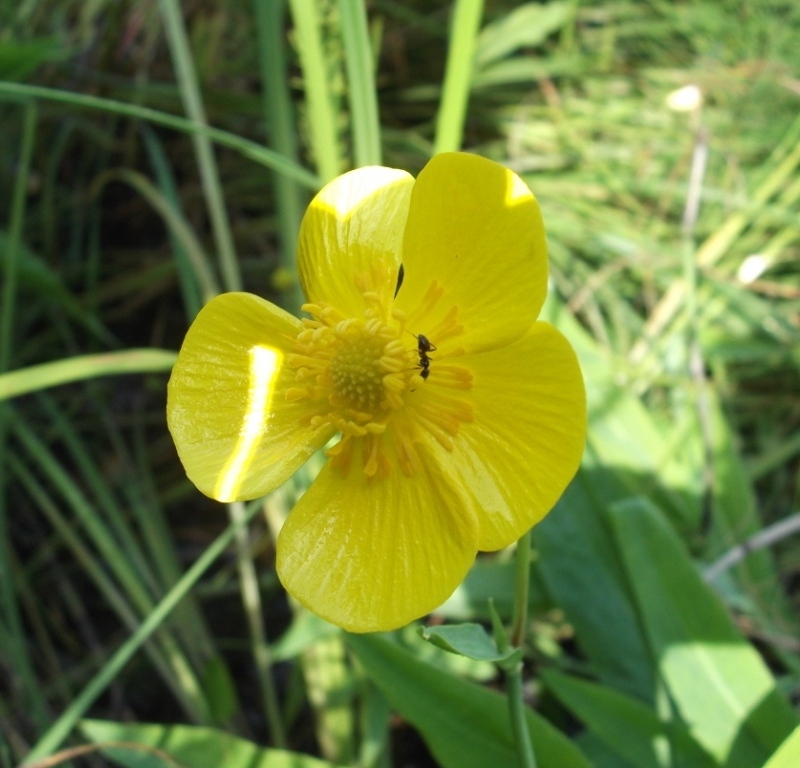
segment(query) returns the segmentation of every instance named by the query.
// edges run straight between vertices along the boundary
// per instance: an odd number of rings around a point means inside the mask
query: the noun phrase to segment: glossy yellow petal
[[[462,359],[474,376],[471,398],[474,405],[474,421],[461,425],[453,453],[439,452],[443,470],[458,477],[465,490],[471,492],[478,510],[478,546],[480,550],[492,551],[511,544],[549,512],[577,471],[584,450],[587,423],[585,390],[577,359],[568,341],[549,324],[538,322],[522,339],[508,346]]]
[[[285,480],[331,437],[331,429],[321,434],[308,426],[304,405],[287,403],[284,392],[295,383],[295,371],[283,364],[302,323],[274,305],[254,295],[245,293],[227,293],[214,298],[200,312],[188,331],[168,384],[167,411],[168,425],[188,477],[205,494],[220,501],[249,499],[264,495]]]
[[[346,477],[328,463],[292,511],[279,536],[277,547],[277,573],[289,593],[313,612],[339,626],[354,632],[389,631],[424,615],[446,600],[465,576],[476,555],[476,531],[474,517],[464,508],[459,492],[451,484],[426,469],[408,477],[396,470],[386,477],[368,481],[364,473],[352,466]]]
[[[532,193],[516,174],[489,160],[463,153],[449,153],[436,156],[422,170],[413,188],[403,249],[404,282],[397,298],[397,305],[408,313],[410,331],[424,334],[442,350],[462,347],[470,352],[505,344],[523,335],[538,315],[546,294],[547,258],[545,233],[538,205]],[[465,332],[446,340],[436,339],[433,329],[440,325],[454,305],[458,309],[457,320]],[[441,296],[432,303],[431,285],[434,281],[440,286]]]
[[[333,304],[348,317],[361,317],[364,310],[363,290],[378,292],[384,306],[388,305],[395,292],[403,237],[409,202],[414,179],[405,171],[375,166],[361,168],[345,174],[328,183],[312,200],[301,223],[298,247],[298,265],[301,283],[309,301]]]

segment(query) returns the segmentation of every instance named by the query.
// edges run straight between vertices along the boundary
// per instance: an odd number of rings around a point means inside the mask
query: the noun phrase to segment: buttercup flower
[[[347,173],[325,186],[312,201],[301,225],[297,260],[309,318],[301,320],[247,292],[223,294],[205,305],[189,329],[168,385],[168,423],[186,472],[202,492],[221,501],[253,499],[274,489],[335,437],[324,467],[289,515],[277,542],[277,573],[290,594],[319,615],[352,632],[391,630],[439,606],[463,579],[479,550],[492,551],[510,545],[549,511],[577,470],[586,437],[586,407],[582,378],[574,352],[557,329],[536,320],[546,295],[547,263],[545,235],[537,201],[519,177],[502,166],[474,155],[455,153],[433,157],[416,180],[401,170],[370,166]]]

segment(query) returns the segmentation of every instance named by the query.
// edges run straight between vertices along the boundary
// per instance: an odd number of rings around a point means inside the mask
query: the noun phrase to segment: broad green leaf
[[[702,580],[679,539],[657,508],[644,499],[633,499],[613,507],[610,514],[616,540],[643,623],[650,649],[682,719],[696,740],[726,768],[750,768],[763,764],[797,724],[797,719],[788,703],[777,690],[773,679],[760,656],[738,633],[720,601]]]
[[[348,643],[372,680],[382,691],[395,709],[417,729],[443,768],[496,768],[516,765],[517,761],[509,721],[507,700],[499,694],[453,676],[415,658],[386,637],[377,635],[347,635]],[[543,718],[530,710],[527,718],[539,768],[589,768],[589,764],[574,745]]]
[[[683,768],[715,768],[718,764],[691,737],[683,726],[662,722],[654,710],[639,701],[605,686],[571,677],[549,669],[541,674],[542,679],[552,693],[566,706],[600,739],[616,753],[638,768],[660,768],[666,764],[679,765]]]
[[[420,627],[420,636],[428,642],[446,651],[480,661],[503,662],[512,662],[521,660],[523,653],[523,648],[513,649],[504,653],[499,650],[497,644],[493,638],[489,636],[483,626],[471,622],[457,625],[445,625],[430,627]]]
[[[613,361],[551,296],[545,306],[544,317],[566,333],[579,356],[586,383],[591,426],[582,469],[553,511],[533,531],[533,540],[539,555],[537,566],[550,596],[565,612],[576,633],[577,641],[598,679],[645,702],[654,703],[657,674],[643,632],[624,568],[621,564],[608,519],[608,508],[614,503],[646,490],[670,506],[671,516],[682,529],[699,518],[699,492],[694,492],[685,475],[701,476],[688,459],[676,449],[637,396],[615,382]],[[664,490],[664,477],[681,492]]]
[[[539,555],[538,565],[545,583],[554,601],[563,609],[570,624],[574,627],[577,641],[596,676],[605,683],[651,704],[655,701],[654,689],[656,673],[639,621],[635,606],[605,518],[607,504],[627,496],[627,490],[612,472],[598,468],[590,470],[584,466],[551,513],[533,529],[533,540]]]
[[[131,724],[94,720],[85,720],[80,723],[80,730],[85,737],[96,744],[116,743],[102,749],[106,756],[117,764],[131,768],[176,768],[175,763],[193,768],[245,767],[250,768],[334,768],[332,763],[289,751],[263,748],[249,741],[212,728],[188,726],[165,726],[153,724]],[[133,745],[126,749],[120,742]],[[145,751],[135,745],[151,749]]]
[[[800,763],[800,725],[792,733],[783,743],[764,766],[764,768],[796,768]]]

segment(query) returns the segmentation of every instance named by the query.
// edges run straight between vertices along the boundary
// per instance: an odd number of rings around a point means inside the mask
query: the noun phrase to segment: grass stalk
[[[311,146],[319,175],[325,183],[337,176],[341,171],[338,146],[337,119],[329,86],[330,81],[320,28],[321,24],[316,0],[290,0],[290,6],[295,27],[296,40],[303,74]]]
[[[42,440],[20,419],[14,418],[11,423],[14,436],[25,450],[32,461],[52,483],[73,511],[107,565],[136,609],[144,617],[152,611],[155,602],[142,583],[142,575],[133,566],[124,549],[119,546],[109,529],[84,494]],[[207,724],[211,722],[209,708],[196,676],[171,635],[166,632],[159,639],[171,669],[172,675],[168,682],[172,682],[172,689],[194,719],[198,722]],[[90,567],[94,571],[99,566],[92,560]]]
[[[46,703],[36,682],[36,675],[26,650],[25,633],[16,592],[8,515],[6,485],[8,481],[5,462],[0,461],[0,614],[6,627],[4,648],[8,655],[10,666],[19,677],[34,719],[42,727],[47,721]],[[38,112],[35,103],[29,102],[24,104],[24,114],[18,171],[13,188],[0,309],[0,375],[12,364],[12,348],[15,319],[17,280],[29,177],[36,131]],[[9,410],[0,404],[0,456],[5,454],[8,440]]]
[[[141,131],[142,139],[155,175],[155,187],[167,209],[184,223],[185,219],[177,186],[164,146],[153,129],[145,124]],[[184,245],[176,232],[170,231],[170,235],[173,257],[180,284],[187,325],[194,319],[204,303],[197,284],[198,276],[188,248]],[[204,264],[208,273],[214,275],[206,259]],[[214,285],[214,293],[219,293],[218,288]]]
[[[151,372],[161,372],[170,370],[176,360],[176,353],[170,350],[148,349],[129,349],[124,350],[72,357],[48,363],[44,363],[0,374],[0,401],[73,382],[104,376]]]
[[[272,147],[279,154],[295,163],[298,157],[295,114],[289,91],[285,49],[284,15],[286,6],[283,0],[268,3],[261,0],[252,0],[258,38],[257,53],[262,85],[262,99],[269,139]],[[297,236],[306,201],[303,188],[296,180],[276,171],[273,175],[274,194],[280,249],[280,263],[284,276],[285,289],[284,293],[286,308],[297,313],[304,300],[297,276],[296,258]]]
[[[434,154],[450,151],[456,151],[461,148],[474,65],[474,57],[476,41],[480,27],[483,9],[483,0],[456,0],[453,15],[440,109],[437,113],[434,146]]]
[[[382,164],[382,157],[379,115],[374,73],[374,57],[371,46],[366,8],[363,0],[339,0],[338,4],[341,21],[348,81],[348,90],[353,139],[354,163],[356,167]]]
[[[203,302],[207,302],[220,292],[218,284],[209,260],[200,242],[190,226],[181,214],[147,177],[140,173],[126,169],[118,169],[105,172],[97,178],[92,188],[93,193],[97,194],[104,185],[112,181],[125,183],[137,191],[142,197],[161,217],[170,233],[182,246],[192,270],[194,278],[200,289]]]
[[[287,746],[286,730],[282,719],[278,695],[272,673],[272,661],[262,617],[262,607],[256,570],[250,551],[246,525],[246,515],[244,505],[239,501],[227,505],[231,523],[236,529],[236,546],[241,595],[250,635],[251,649],[256,666],[263,703],[272,743],[276,747],[283,748]]]
[[[239,524],[231,524],[211,544],[150,613],[131,637],[120,646],[109,661],[92,679],[76,697],[69,708],[60,716],[28,754],[22,768],[49,755],[58,748],[94,702],[113,681],[141,647],[166,620],[170,614],[203,575],[232,542],[237,534]],[[246,523],[261,510],[259,505],[253,505],[242,524]]]
[[[195,134],[193,140],[204,194],[208,208],[224,287],[229,291],[241,290],[242,282],[220,179],[211,143],[206,136]],[[175,68],[178,76],[178,85],[186,111],[192,121],[203,126],[208,124],[184,24],[180,3],[176,0],[160,0],[160,6]]]
[[[96,566],[96,556],[79,537],[73,524],[62,515],[60,507],[44,489],[39,481],[27,468],[24,463],[12,455],[9,459],[9,465],[40,511],[52,526],[59,538],[88,575],[98,590],[121,622],[129,631],[134,632],[139,625],[139,621],[134,610],[125,596],[103,569]],[[145,648],[150,661],[169,685],[174,679],[166,660],[155,643],[149,642]]]
[[[114,100],[38,86],[0,81],[0,98],[15,100],[24,97],[39,99],[65,104],[77,108],[88,108],[146,121],[155,125],[161,125],[194,136],[202,136],[217,144],[234,150],[251,160],[294,179],[303,186],[314,191],[320,187],[320,179],[304,168],[258,143],[223,130],[196,123],[185,118],[149,108]]]

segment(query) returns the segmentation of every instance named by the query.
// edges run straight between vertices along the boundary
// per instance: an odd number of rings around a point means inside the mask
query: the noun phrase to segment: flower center
[[[452,392],[471,389],[471,375],[463,368],[437,362],[429,356],[435,349],[426,335],[418,336],[414,344],[400,312],[390,313],[376,293],[364,291],[366,306],[363,318],[348,318],[334,307],[321,303],[303,305],[312,318],[306,319],[295,343],[295,353],[288,356],[287,362],[296,372],[296,385],[285,394],[289,401],[309,400],[307,417],[314,428],[334,427],[343,437],[328,452],[334,466],[346,473],[359,452],[367,477],[387,475],[396,463],[407,476],[422,468],[417,446],[420,440],[419,430],[427,428],[444,448],[452,450],[460,422],[472,419],[472,407]]]
[[[368,412],[373,415],[380,409],[384,399],[384,389],[383,378],[389,371],[391,358],[384,360],[384,351],[387,343],[380,333],[372,333],[366,328],[355,325],[343,334],[341,339],[344,343],[340,344],[331,357],[328,372],[332,388],[331,398],[339,405],[354,412]]]

